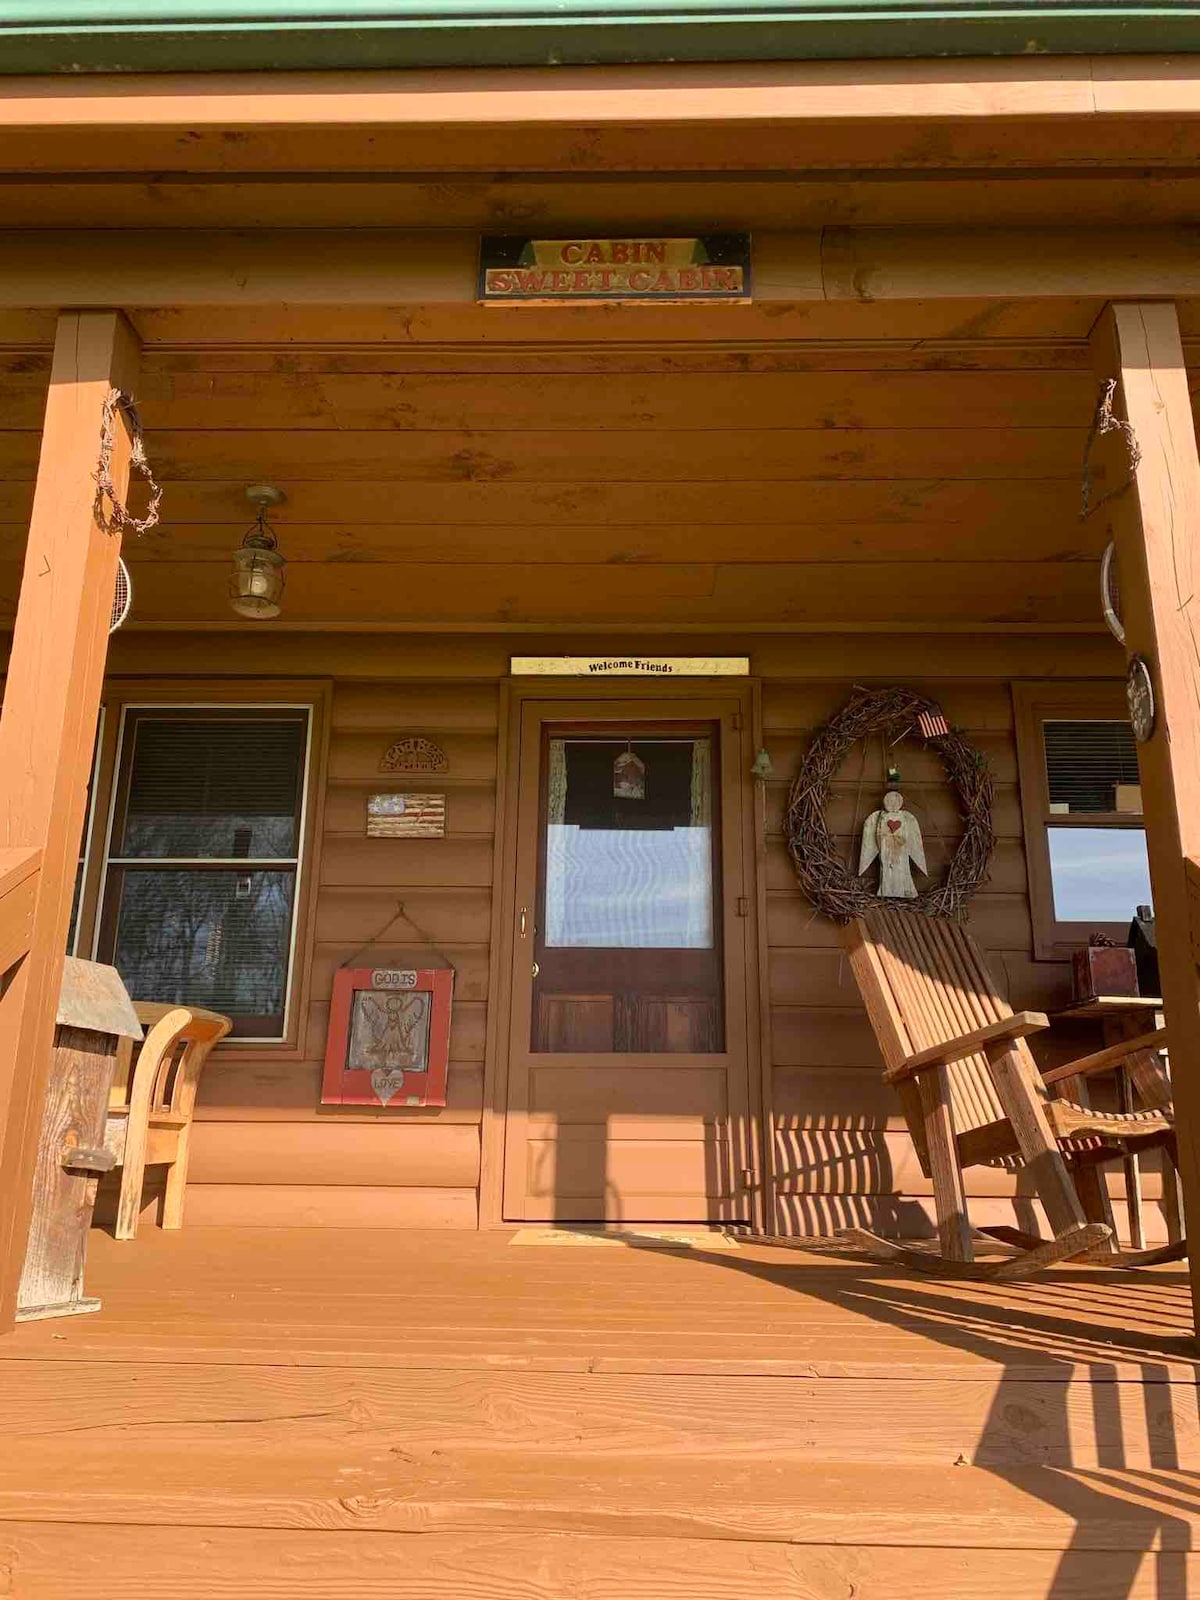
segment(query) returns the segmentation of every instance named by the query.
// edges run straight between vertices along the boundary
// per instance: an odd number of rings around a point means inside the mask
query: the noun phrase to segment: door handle
[[[519,936],[524,940],[527,935],[527,919],[528,915],[527,908],[522,907],[520,911],[519,916]]]

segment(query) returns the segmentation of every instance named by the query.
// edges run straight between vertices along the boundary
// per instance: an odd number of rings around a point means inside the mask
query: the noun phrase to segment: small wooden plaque
[[[420,735],[407,735],[396,738],[386,749],[380,761],[379,770],[384,773],[401,772],[441,773],[448,769],[448,761],[443,749],[433,741]]]
[[[442,838],[446,831],[445,794],[407,793],[383,793],[367,796],[366,831],[368,837],[411,838]]]

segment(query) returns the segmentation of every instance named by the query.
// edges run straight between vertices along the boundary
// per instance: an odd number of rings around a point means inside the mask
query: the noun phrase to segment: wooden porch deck
[[[513,1244],[512,1235],[194,1228],[172,1236],[147,1227],[132,1245],[93,1233],[89,1288],[105,1298],[99,1315],[22,1326],[0,1349],[0,1594],[40,1600],[73,1595],[464,1600],[917,1600],[1180,1600],[1200,1593],[1193,1533],[1200,1519],[1200,1426],[1185,1271],[1124,1275],[1081,1267],[1013,1287],[920,1282],[841,1257],[767,1250]]]

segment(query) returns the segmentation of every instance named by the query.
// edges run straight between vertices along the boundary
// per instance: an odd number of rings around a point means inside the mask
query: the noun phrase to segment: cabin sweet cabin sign
[[[585,238],[542,240],[521,236],[483,236],[481,247],[478,296],[483,302],[648,300],[657,301],[745,301],[751,294],[750,236],[746,233],[720,233],[687,238]]]

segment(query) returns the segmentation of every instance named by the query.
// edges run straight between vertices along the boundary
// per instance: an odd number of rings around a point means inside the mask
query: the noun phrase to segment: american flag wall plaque
[[[440,838],[445,836],[446,826],[445,794],[388,793],[370,795],[367,800],[366,831],[368,837]]]

